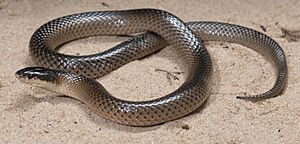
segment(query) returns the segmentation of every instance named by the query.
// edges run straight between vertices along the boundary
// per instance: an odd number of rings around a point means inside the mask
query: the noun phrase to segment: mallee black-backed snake
[[[256,101],[277,96],[283,89],[285,85],[287,77],[287,67],[285,55],[281,47],[272,39],[266,35],[252,29],[236,25],[218,22],[191,22],[185,23],[175,16],[165,11],[153,9],[136,9],[134,10],[111,11],[87,12],[65,16],[51,21],[40,27],[32,36],[29,47],[31,56],[34,61],[39,67],[30,67],[19,70],[16,74],[18,79],[28,84],[73,97],[83,102],[99,115],[116,122],[127,125],[138,126],[148,126],[158,124],[180,118],[192,112],[203,104],[210,94],[212,73],[213,69],[211,58],[202,41],[220,41],[233,43],[237,43],[250,48],[270,59],[276,67],[277,73],[277,79],[272,89],[264,93],[252,96],[237,98]],[[185,65],[187,75],[186,80],[177,90],[163,97],[147,101],[128,101],[116,98],[104,89],[102,85],[92,79],[94,78],[101,77],[125,64],[150,54],[163,48],[168,45],[174,46],[174,51],[178,52]],[[98,54],[86,56],[74,56],[57,53],[55,49],[65,43],[80,38],[101,35],[123,35],[126,34],[137,34],[137,35],[111,49]]]

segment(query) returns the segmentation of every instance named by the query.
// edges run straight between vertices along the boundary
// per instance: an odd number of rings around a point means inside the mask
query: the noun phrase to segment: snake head
[[[40,67],[27,67],[16,72],[15,75],[20,81],[30,85],[42,88],[47,89],[51,86],[53,87],[56,83],[57,75],[54,70],[52,70]]]

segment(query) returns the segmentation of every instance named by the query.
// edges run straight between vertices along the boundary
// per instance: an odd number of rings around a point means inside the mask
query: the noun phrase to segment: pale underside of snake
[[[210,94],[212,73],[213,69],[210,55],[204,46],[202,41],[220,41],[240,44],[252,49],[271,60],[274,64],[276,68],[277,79],[272,89],[264,93],[252,96],[237,98],[256,101],[278,96],[283,89],[285,85],[287,77],[287,67],[285,55],[281,47],[271,38],[255,30],[240,26],[231,24],[216,22],[191,22],[185,23],[175,16],[165,11],[153,9],[136,9],[134,10],[112,11],[89,12],[70,15],[53,20],[40,27],[33,35],[30,41],[30,54],[33,60],[37,65],[43,67],[31,67],[25,68],[16,72],[16,76],[19,80],[28,84],[72,97],[83,102],[96,113],[103,117],[122,124],[134,126],[147,126],[154,125],[180,118],[192,112],[203,104]],[[187,71],[187,76],[185,82],[175,91],[165,96],[155,99],[147,101],[129,101],[116,98],[106,91],[101,84],[92,79],[103,76],[127,63],[145,56],[157,51],[168,45],[171,45],[174,50],[179,53],[180,57],[184,62],[184,67]],[[133,37],[109,50],[94,55],[78,56],[65,55],[56,52],[55,49],[65,43],[80,38],[101,35],[123,35],[126,34],[138,34]]]

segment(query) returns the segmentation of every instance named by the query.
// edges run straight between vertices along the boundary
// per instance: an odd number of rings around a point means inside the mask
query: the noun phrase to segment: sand
[[[300,143],[300,77],[299,73],[300,49],[299,35],[300,25],[300,1],[294,0],[251,0],[240,1],[236,0],[226,1],[222,0],[200,1],[195,0],[183,1],[98,1],[94,0],[84,1],[59,0],[55,1],[38,0],[0,0],[0,112],[0,143],[246,143],[256,143],[289,144]],[[42,24],[57,17],[80,12],[107,10],[134,9],[132,8],[157,8],[169,11],[185,21],[200,21],[205,20],[227,22],[246,26],[262,32],[272,37],[282,46],[287,56],[289,72],[288,84],[284,93],[277,97],[261,102],[255,103],[238,100],[234,96],[260,93],[271,88],[275,80],[275,69],[265,58],[243,46],[232,44],[216,42],[206,44],[214,62],[214,76],[213,93],[209,98],[206,104],[193,114],[177,120],[153,127],[139,128],[120,125],[104,119],[90,111],[84,104],[79,101],[26,85],[20,82],[15,78],[14,73],[21,68],[34,65],[29,56],[28,47],[29,40],[33,32]],[[123,99],[136,100],[146,100],[159,97],[173,91],[183,83],[183,74],[175,75],[180,80],[168,79],[167,74],[156,69],[166,70],[172,72],[181,72],[175,55],[167,48],[159,53],[139,61],[135,61],[98,80],[115,96]],[[126,39],[118,37],[95,37],[72,42],[63,47],[60,52],[71,54],[90,54],[105,50]]]

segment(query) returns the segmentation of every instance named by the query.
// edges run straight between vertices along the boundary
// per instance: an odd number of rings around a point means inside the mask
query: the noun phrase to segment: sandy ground
[[[0,102],[0,143],[273,143],[300,143],[300,76],[299,72],[300,50],[299,34],[300,26],[300,1],[294,0],[250,0],[241,1],[237,0],[185,1],[101,1],[91,0],[87,1],[81,0],[76,1],[66,0],[51,1],[41,0],[0,0]],[[193,114],[175,121],[152,127],[140,128],[124,126],[106,120],[96,115],[82,103],[76,100],[64,97],[59,97],[55,94],[23,84],[15,78],[14,73],[21,68],[34,65],[28,54],[28,42],[33,32],[42,24],[52,19],[69,14],[88,11],[129,9],[133,8],[157,8],[166,10],[176,15],[185,21],[196,21],[207,20],[227,22],[243,25],[260,31],[274,38],[283,48],[286,52],[289,70],[289,77],[287,86],[283,95],[263,102],[254,103],[237,100],[234,96],[246,94],[255,94],[268,90],[274,84],[274,68],[266,59],[254,52],[240,45],[221,43],[208,43],[207,47],[212,55],[214,63],[214,84],[213,93],[206,104]],[[183,83],[182,75],[177,75],[180,80],[168,79],[166,73],[155,70],[160,69],[175,72],[180,72],[175,56],[168,48],[159,53],[143,60],[133,62],[121,68],[102,78],[98,79],[111,93],[120,98],[132,100],[144,100],[156,98],[174,90]],[[89,54],[107,49],[121,42],[124,38],[97,37],[80,40],[66,45],[60,52],[71,54]],[[287,32],[282,31],[282,27],[287,30]]]

